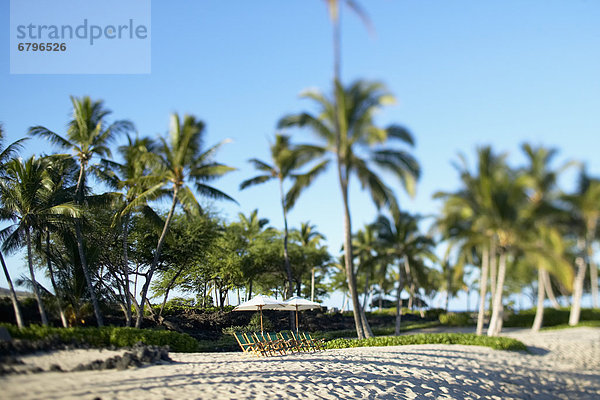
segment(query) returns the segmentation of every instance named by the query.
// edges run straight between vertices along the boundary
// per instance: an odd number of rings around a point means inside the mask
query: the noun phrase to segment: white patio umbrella
[[[295,296],[283,302],[285,306],[284,310],[295,310],[296,316],[296,329],[298,333],[298,310],[308,310],[317,308],[321,308],[321,304],[307,300],[302,298],[298,296]]]
[[[262,309],[273,309],[284,310],[285,306],[283,302],[277,300],[267,296],[261,295],[257,295],[249,301],[242,303],[233,309],[233,311],[260,311],[261,333],[263,330],[263,326]]]

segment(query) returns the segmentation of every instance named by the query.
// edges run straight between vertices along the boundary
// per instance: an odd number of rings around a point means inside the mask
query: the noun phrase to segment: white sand
[[[270,358],[257,358],[240,353],[202,354],[170,354],[177,363],[120,371],[48,372],[29,375],[8,375],[0,378],[0,399],[204,399],[294,399],[422,399],[600,399],[600,328],[579,328],[531,334],[527,331],[516,331],[509,334],[531,346],[535,354],[501,351],[476,346],[428,345],[346,349],[304,354],[296,354]],[[52,363],[63,364],[82,356],[75,352],[62,352],[54,355]],[[85,357],[92,358],[102,353],[90,351]],[[26,362],[36,362],[34,356]]]

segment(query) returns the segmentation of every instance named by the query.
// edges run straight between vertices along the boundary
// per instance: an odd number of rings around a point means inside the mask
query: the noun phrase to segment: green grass
[[[543,325],[544,327],[558,326],[568,324],[570,313],[570,309],[568,308],[555,309],[551,308],[545,308],[544,312]],[[517,313],[509,315],[504,324],[505,327],[531,327],[535,316],[536,308],[526,310],[522,310]],[[580,322],[589,321],[600,321],[600,309],[581,309]]]
[[[473,334],[445,333],[438,333],[436,334],[423,334],[396,336],[377,337],[365,339],[336,339],[326,342],[325,346],[329,349],[337,349],[353,347],[365,347],[388,346],[426,344],[453,344],[483,346],[498,350],[523,351],[527,351],[527,347],[521,342],[512,338],[480,336]]]
[[[589,321],[582,321],[577,324],[578,325],[572,326],[571,326],[567,324],[562,324],[554,326],[546,327],[544,327],[540,330],[555,330],[572,328],[583,327],[600,327],[600,320],[591,320]]]
[[[356,337],[356,330],[352,329],[348,330],[324,331],[313,332],[313,336],[316,338],[321,338],[327,340],[331,340],[339,338],[347,338]],[[437,321],[430,321],[428,322],[407,322],[402,324],[400,331],[405,332],[413,330],[435,327],[441,324]],[[393,335],[395,332],[395,327],[383,327],[381,328],[373,328],[372,330],[374,335],[379,336],[384,336]]]
[[[110,346],[127,347],[141,342],[147,345],[169,346],[171,352],[194,352],[198,350],[199,344],[195,339],[188,335],[171,331],[117,327],[80,327],[62,328],[33,325],[20,329],[10,324],[1,324],[6,327],[13,338],[31,340],[39,340],[52,338],[67,344],[74,342],[85,343],[93,347],[106,347]]]

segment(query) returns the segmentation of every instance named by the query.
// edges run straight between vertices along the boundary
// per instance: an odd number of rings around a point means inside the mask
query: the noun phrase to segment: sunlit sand
[[[62,373],[47,372],[30,375],[11,375],[0,378],[4,399],[194,399],[289,398],[322,399],[356,398],[401,399],[434,398],[475,399],[483,398],[496,399],[600,399],[600,328],[577,328],[532,334],[525,330],[516,331],[509,334],[530,346],[531,354],[493,350],[485,347],[450,345],[425,345],[331,350],[315,353],[295,354],[269,358],[259,358],[240,353],[170,354],[175,363],[120,371],[116,370]],[[55,354],[52,362],[74,365],[73,357],[83,357],[80,351]],[[28,362],[48,363],[48,357],[29,357]],[[105,356],[111,353],[92,350],[84,357]]]

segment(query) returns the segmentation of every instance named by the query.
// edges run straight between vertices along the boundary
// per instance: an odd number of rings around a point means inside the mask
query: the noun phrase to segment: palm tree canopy
[[[173,190],[177,191],[177,198],[188,212],[199,212],[199,206],[195,195],[186,185],[187,180],[194,183],[196,191],[201,195],[214,199],[223,199],[235,202],[233,198],[221,191],[207,184],[207,183],[235,170],[235,168],[215,162],[214,157],[222,145],[230,141],[225,140],[203,151],[204,123],[191,115],[184,115],[183,119],[175,112],[171,117],[169,135],[167,139],[161,137],[157,146],[157,156],[150,160],[150,166],[154,172],[145,179],[149,182],[155,183],[151,190],[156,190],[157,187],[164,187],[165,183],[169,184]]]
[[[28,138],[23,138],[16,141],[12,143],[5,147],[4,148],[5,134],[2,124],[0,124],[0,169],[3,168],[4,164],[20,150],[23,148],[23,144]]]
[[[336,83],[335,96],[341,112],[336,113],[335,102],[318,91],[306,91],[301,96],[313,100],[318,106],[318,115],[306,112],[286,116],[277,123],[280,128],[291,127],[308,127],[322,141],[321,149],[335,155],[341,167],[341,179],[347,183],[351,175],[355,174],[363,188],[368,188],[375,205],[379,207],[386,205],[393,209],[398,208],[392,191],[377,174],[373,167],[389,173],[398,178],[408,193],[414,196],[416,181],[420,174],[420,167],[412,155],[406,151],[390,146],[395,142],[412,147],[415,141],[409,131],[399,125],[391,125],[385,128],[378,127],[374,120],[375,114],[387,105],[392,104],[395,100],[382,83],[358,80],[345,88]],[[339,114],[340,136],[338,141],[335,132],[336,120]]]
[[[24,243],[25,235],[32,229],[40,229],[48,224],[65,224],[69,218],[76,218],[80,216],[80,212],[77,206],[70,202],[56,204],[55,192],[55,185],[49,170],[49,159],[45,158],[39,159],[32,157],[27,160],[13,159],[6,164],[5,179],[0,182],[0,198],[2,198],[2,217],[13,221],[12,225],[0,231],[0,240],[4,241],[2,250],[10,253],[21,247]]]
[[[45,138],[58,147],[67,150],[72,150],[83,165],[87,165],[94,155],[104,158],[111,157],[110,145],[115,137],[119,134],[133,129],[133,123],[123,120],[116,121],[107,126],[105,119],[111,112],[105,108],[102,101],[94,101],[87,96],[81,98],[71,97],[73,109],[72,119],[69,123],[66,138],[42,126],[34,126],[28,129],[30,135]]]
[[[254,158],[248,160],[261,174],[244,181],[240,184],[240,190],[276,179],[283,183],[284,180],[291,179],[293,183],[289,191],[285,194],[284,203],[285,210],[289,211],[293,208],[301,193],[305,189],[322,173],[326,170],[330,160],[324,160],[316,164],[306,172],[297,171],[314,159],[322,156],[324,151],[321,147],[310,145],[292,145],[289,135],[275,134],[275,140],[270,146],[271,160],[271,164],[267,162]]]

